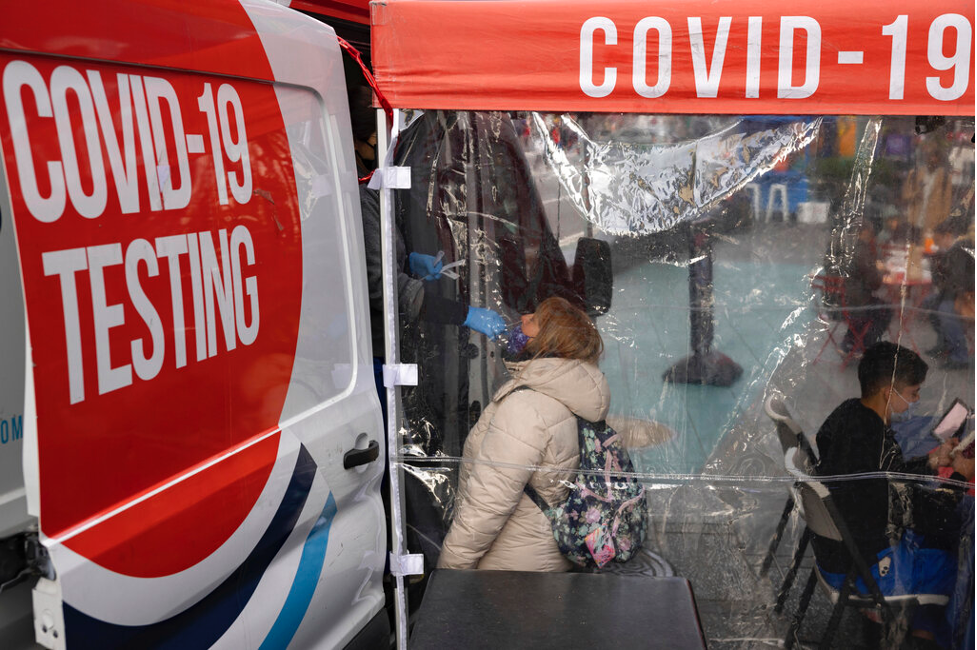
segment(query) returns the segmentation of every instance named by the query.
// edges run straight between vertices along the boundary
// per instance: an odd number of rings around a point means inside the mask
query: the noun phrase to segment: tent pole
[[[382,274],[383,281],[385,358],[387,365],[399,364],[399,321],[397,291],[395,276],[395,221],[392,188],[383,185],[380,192]],[[387,451],[390,497],[390,526],[391,554],[396,558],[407,556],[403,465],[397,460],[399,444],[399,429],[402,420],[401,401],[401,390],[399,386],[387,386]],[[397,571],[392,571],[395,582],[395,613],[397,648],[403,650],[407,647],[408,617],[407,595],[404,576]],[[401,128],[402,114],[398,108],[393,110],[393,124],[388,126],[384,111],[378,108],[378,125],[384,125],[377,130],[377,151],[386,153],[391,142],[395,141]]]

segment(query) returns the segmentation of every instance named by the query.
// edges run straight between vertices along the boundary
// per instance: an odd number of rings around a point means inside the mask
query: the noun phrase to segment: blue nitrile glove
[[[443,266],[443,262],[439,258],[432,256],[415,252],[411,252],[408,257],[409,268],[414,275],[419,277],[424,280],[430,280],[439,279],[441,276],[440,272]]]
[[[494,339],[506,332],[507,328],[503,318],[493,310],[469,306],[467,316],[463,324],[489,337],[490,339]]]

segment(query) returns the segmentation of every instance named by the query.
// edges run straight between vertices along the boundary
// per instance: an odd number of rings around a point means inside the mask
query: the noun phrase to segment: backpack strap
[[[607,427],[606,418],[598,421],[591,421],[586,419],[579,415],[574,414],[574,416],[578,422],[578,426],[581,424],[589,424],[593,426],[597,431],[604,431]]]
[[[549,509],[550,506],[545,502],[531,485],[527,483],[524,487],[524,493],[544,512]]]

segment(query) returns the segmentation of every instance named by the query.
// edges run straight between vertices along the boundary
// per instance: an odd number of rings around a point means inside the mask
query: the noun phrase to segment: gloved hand
[[[506,331],[507,327],[501,316],[493,310],[469,306],[467,316],[463,325],[471,328],[487,336],[491,339],[495,339]]]
[[[443,266],[441,258],[415,252],[411,252],[408,257],[409,268],[414,275],[419,277],[423,280],[433,280],[438,279],[442,276],[440,272]]]

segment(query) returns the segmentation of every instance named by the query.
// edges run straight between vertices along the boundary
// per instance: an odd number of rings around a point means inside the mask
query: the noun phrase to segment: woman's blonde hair
[[[599,332],[586,313],[574,306],[565,299],[558,297],[551,297],[539,304],[535,312],[535,320],[540,333],[528,342],[525,350],[533,357],[552,356],[569,359],[576,359],[596,364],[603,351],[603,343]]]

